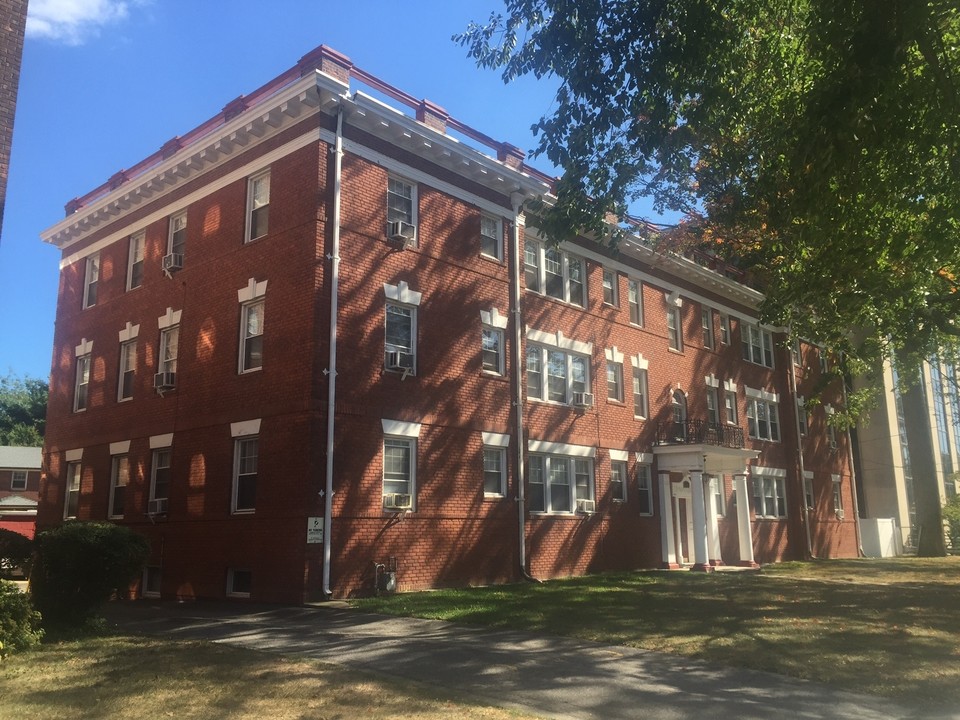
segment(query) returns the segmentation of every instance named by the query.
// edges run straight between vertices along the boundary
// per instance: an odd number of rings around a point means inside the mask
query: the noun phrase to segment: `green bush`
[[[149,544],[144,537],[125,527],[103,522],[73,522],[39,533],[35,541],[37,553],[31,575],[30,587],[34,603],[43,617],[45,627],[82,626],[95,616],[100,606],[115,592],[124,592],[135,577],[142,572],[149,554]]]
[[[39,643],[43,635],[40,614],[34,609],[28,596],[20,591],[15,583],[0,579],[0,660],[14,652],[28,648]]]
[[[950,542],[951,550],[953,554],[960,554],[960,494],[952,498],[944,505],[942,513],[944,521],[948,524],[948,538]]]
[[[18,568],[22,570],[25,575],[29,575],[31,560],[34,548],[32,540],[14,531],[0,528],[0,578],[8,578],[12,576],[14,569]]]

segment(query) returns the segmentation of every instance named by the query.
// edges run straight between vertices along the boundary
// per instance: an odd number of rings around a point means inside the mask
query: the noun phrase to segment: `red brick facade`
[[[773,370],[742,360],[740,320],[754,315],[750,291],[685,259],[624,251],[615,262],[586,240],[564,244],[564,251],[584,262],[585,307],[522,289],[519,319],[523,350],[547,336],[573,344],[587,361],[592,408],[529,399],[515,372],[511,305],[513,212],[510,192],[543,188],[538,178],[446,141],[437,128],[396,117],[354,97],[345,101],[341,178],[336,183],[336,80],[299,73],[279,93],[222,117],[222,125],[188,143],[160,165],[72,206],[80,209],[44,235],[63,249],[39,523],[42,529],[64,520],[70,462],[80,474],[75,516],[94,520],[110,517],[116,456],[125,456],[130,470],[120,516],[114,518],[149,536],[153,550],[148,590],[169,597],[223,597],[229,591],[263,601],[295,603],[323,595],[323,544],[307,542],[307,519],[324,516],[330,318],[335,192],[340,187],[338,315],[330,575],[333,595],[372,593],[376,566],[396,564],[399,589],[519,580],[518,452],[583,453],[576,479],[595,502],[595,512],[530,512],[530,485],[523,533],[528,573],[540,577],[665,565],[656,427],[672,418],[671,395],[678,388],[686,394],[688,419],[707,418],[706,377],[737,384],[737,425],[747,430],[747,387],[778,399],[780,440],[745,442],[760,455],[749,463],[781,472],[786,518],[751,520],[753,552],[759,562],[805,557],[804,494],[797,449],[790,352],[775,332]],[[810,512],[811,547],[816,556],[856,555],[856,525],[846,436],[828,449],[822,408],[812,408],[804,445],[805,470],[813,472],[814,507]],[[385,510],[385,428],[390,424],[412,437],[412,512]],[[385,308],[392,292],[415,317],[415,373],[385,369]],[[401,178],[414,188],[417,244],[407,248],[386,237],[388,178]],[[262,368],[239,373],[246,288],[263,298]],[[722,562],[741,562],[733,477],[724,475],[717,525]],[[245,244],[250,177],[270,169],[268,233]],[[153,376],[161,370],[161,328],[180,317],[175,389],[157,393]],[[486,372],[481,363],[482,312],[501,316],[503,374]],[[484,493],[484,432],[504,439],[504,493]],[[171,215],[188,213],[182,270],[163,273]],[[243,471],[235,443],[256,436],[255,499],[237,499]],[[631,357],[648,361],[649,413],[642,421],[633,415]],[[118,401],[121,367],[120,343],[138,329],[132,398]],[[150,503],[158,450],[170,448],[169,492],[165,508]],[[130,236],[144,230],[143,285],[127,290]],[[681,299],[683,351],[669,351],[666,309],[670,293]],[[606,354],[623,354],[623,401],[606,399]],[[499,258],[481,254],[481,215],[499,222]],[[626,500],[611,497],[611,453],[627,459]],[[797,369],[800,396],[819,379],[817,349],[806,347],[805,366]],[[637,478],[638,455],[650,469],[652,513],[642,516]],[[629,279],[642,282],[644,326],[630,323]],[[91,358],[85,408],[76,410],[79,356]],[[603,268],[617,271],[619,308],[603,303]],[[96,300],[84,309],[89,261],[99,253]],[[704,348],[700,307],[712,310],[714,350]],[[839,476],[845,517],[834,512],[833,475]],[[524,438],[518,446],[514,401],[523,404]],[[729,342],[721,343],[720,312],[731,319]],[[521,226],[519,262],[534,230]],[[677,518],[689,527],[687,504],[677,504]],[[680,531],[681,555],[692,559],[693,550]],[[354,70],[343,57],[328,53],[348,73]]]
[[[2,228],[5,196],[8,177],[21,64],[27,12],[27,0],[0,0],[0,228]]]

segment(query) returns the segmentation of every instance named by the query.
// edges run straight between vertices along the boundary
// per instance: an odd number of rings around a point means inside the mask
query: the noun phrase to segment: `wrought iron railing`
[[[701,420],[689,420],[684,423],[672,422],[662,422],[657,424],[656,445],[687,444],[704,444],[737,449],[742,449],[744,445],[744,433],[741,427],[719,423],[714,423]]]

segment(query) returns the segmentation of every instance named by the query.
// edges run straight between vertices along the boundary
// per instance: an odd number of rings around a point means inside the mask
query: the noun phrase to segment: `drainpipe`
[[[803,448],[798,416],[799,408],[795,364],[792,360],[792,350],[789,362],[790,368],[790,387],[793,398],[794,422],[798,459],[798,464],[801,482],[801,497],[802,517],[805,530],[807,556],[811,559],[817,559],[813,551],[809,510],[806,504],[805,489],[805,467],[803,455]],[[789,337],[793,340],[791,333]]]
[[[511,303],[510,311],[513,323],[513,349],[514,391],[513,404],[516,414],[515,419],[517,443],[516,464],[519,550],[519,567],[522,577],[530,581],[539,582],[527,570],[525,522],[524,454],[523,391],[523,377],[521,349],[523,323],[520,302],[521,295],[520,258],[520,224],[521,208],[526,195],[520,190],[511,193],[511,201],[514,214],[510,247],[510,260],[512,271],[510,279]]]
[[[331,598],[330,577],[332,533],[333,466],[334,458],[337,340],[338,294],[340,253],[340,225],[342,145],[343,102],[338,103],[335,154],[332,253],[327,257],[331,260],[330,279],[329,358],[327,371],[328,379],[326,465],[324,499],[323,553],[322,592],[327,599]]]

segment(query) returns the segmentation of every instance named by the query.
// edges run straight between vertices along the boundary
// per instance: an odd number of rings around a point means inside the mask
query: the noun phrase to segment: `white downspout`
[[[330,277],[330,294],[329,344],[327,418],[326,466],[324,497],[323,554],[322,591],[326,598],[331,598],[330,578],[332,531],[333,469],[334,455],[337,345],[338,296],[340,252],[340,221],[341,187],[343,102],[338,104],[335,146],[334,194],[332,221],[333,225],[332,242],[332,254],[327,257],[331,260]]]

